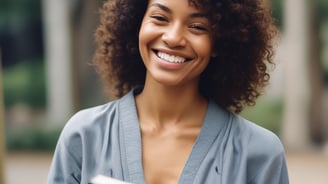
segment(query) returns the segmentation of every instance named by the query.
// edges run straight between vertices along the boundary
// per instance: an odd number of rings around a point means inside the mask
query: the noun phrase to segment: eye
[[[167,18],[161,15],[152,15],[150,16],[153,20],[154,19],[157,21],[163,22],[167,22],[168,21]]]
[[[192,24],[188,27],[197,31],[206,31],[207,33],[208,29],[207,26],[202,25],[204,24],[200,24],[196,23],[198,24]]]

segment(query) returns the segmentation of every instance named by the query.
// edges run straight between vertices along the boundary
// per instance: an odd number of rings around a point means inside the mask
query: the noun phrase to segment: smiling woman
[[[268,10],[263,4],[263,0],[217,0],[148,0],[107,0],[101,10],[100,24],[95,35],[98,46],[95,56],[94,63],[99,72],[118,99],[99,106],[84,110],[73,116],[64,129],[58,142],[49,176],[49,183],[88,183],[95,175],[104,175],[131,183],[165,184],[216,183],[230,183],[283,184],[288,183],[288,178],[283,147],[276,135],[237,115],[247,105],[254,105],[255,101],[268,81],[267,64],[272,64],[273,42],[276,30]]]
[[[256,98],[260,95],[263,88],[268,82],[269,78],[267,71],[267,64],[272,63],[274,40],[276,33],[276,29],[274,25],[268,9],[260,1],[248,1],[242,0],[231,2],[227,0],[213,1],[208,1],[188,1],[188,3],[201,9],[205,13],[206,19],[210,25],[205,24],[212,34],[213,46],[211,61],[200,79],[200,89],[204,95],[213,99],[224,108],[234,112],[241,112],[246,105],[254,105]],[[144,85],[146,71],[139,53],[139,43],[138,34],[146,9],[148,5],[147,1],[130,0],[129,2],[121,1],[115,1],[107,3],[102,10],[101,22],[96,34],[96,38],[99,45],[95,58],[95,63],[99,72],[105,80],[107,87],[115,89],[109,91],[114,92],[115,96],[120,97],[134,87],[140,85]],[[190,24],[194,31],[205,32],[199,24]],[[168,17],[158,16],[152,17],[159,22],[165,23]],[[162,10],[158,6],[157,10]]]

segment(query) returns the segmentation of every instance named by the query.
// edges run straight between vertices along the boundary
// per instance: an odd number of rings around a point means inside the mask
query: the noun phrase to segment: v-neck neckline
[[[119,107],[120,141],[121,154],[124,180],[138,184],[146,184],[142,162],[142,148],[141,131],[135,101],[135,94],[139,93],[141,89],[137,88],[132,90],[120,100]],[[212,101],[209,101],[204,121],[199,134],[188,157],[179,179],[179,184],[189,184],[193,183],[196,174],[203,160],[210,149],[212,144],[228,121],[228,113],[220,108]]]

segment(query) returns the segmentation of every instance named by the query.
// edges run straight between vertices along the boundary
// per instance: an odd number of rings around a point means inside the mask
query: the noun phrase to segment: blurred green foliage
[[[17,103],[24,103],[29,105],[35,108],[45,108],[46,102],[46,92],[45,77],[44,62],[40,61],[33,62],[22,62],[7,68],[3,71],[3,82],[5,105],[7,108]]]
[[[326,0],[318,0],[317,8],[318,12],[317,17],[319,19],[321,34],[320,39],[321,37],[321,62],[323,67],[324,73],[324,82],[327,87],[328,85],[328,1]]]
[[[20,26],[36,21],[41,20],[42,16],[41,15],[41,1],[39,0],[1,0],[0,3],[0,28],[6,26],[10,25],[15,26]]]
[[[28,127],[20,128],[19,131],[11,129],[8,129],[6,135],[6,141],[7,149],[12,150],[47,150],[52,151],[54,150],[62,128],[59,128],[45,129],[38,126],[32,126]]]
[[[318,18],[320,21],[320,22],[324,21],[328,21],[328,1],[326,0],[318,0],[317,2]]]
[[[282,0],[273,0],[275,1],[271,1],[273,13],[273,17],[277,20],[277,24],[281,27],[283,26],[283,18],[284,14],[283,5],[284,1]],[[328,21],[328,1],[326,0],[316,0],[317,17],[320,22],[323,22]]]
[[[251,121],[261,126],[270,130],[279,136],[281,128],[283,111],[283,98],[279,99],[267,97],[264,96],[259,99],[258,100],[255,106],[246,108],[242,113],[241,116],[242,116]]]
[[[272,4],[272,16],[276,19],[276,23],[281,29],[283,25],[283,1],[281,0],[275,0],[271,2]]]

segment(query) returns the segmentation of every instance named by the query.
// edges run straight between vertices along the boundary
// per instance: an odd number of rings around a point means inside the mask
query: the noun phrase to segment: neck
[[[151,85],[146,83],[143,90],[136,98],[136,100],[139,118],[141,122],[155,124],[155,126],[164,126],[164,124],[177,124],[183,122],[187,122],[197,114],[201,113],[206,111],[207,105],[206,99],[201,96],[198,90],[198,85],[180,86],[179,87],[173,86],[166,86],[159,84],[153,84]]]

